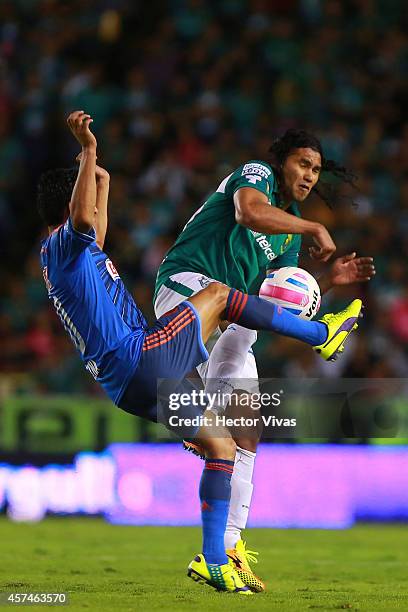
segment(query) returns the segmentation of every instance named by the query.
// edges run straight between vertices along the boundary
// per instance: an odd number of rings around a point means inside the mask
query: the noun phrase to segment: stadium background
[[[407,16],[405,2],[376,0],[213,0],[176,0],[167,2],[14,0],[0,2],[0,226],[1,264],[0,335],[0,398],[1,499],[16,518],[41,518],[46,510],[104,512],[109,504],[101,487],[88,499],[53,500],[44,494],[45,466],[51,462],[67,466],[81,460],[85,470],[76,469],[85,491],[111,470],[110,457],[102,452],[112,443],[166,441],[165,431],[113,410],[82,366],[47,300],[38,260],[41,230],[35,204],[35,185],[41,172],[51,167],[72,165],[78,150],[64,123],[71,110],[82,108],[92,113],[99,144],[97,161],[111,172],[110,219],[106,249],[144,312],[153,321],[152,290],[158,265],[187,219],[226,174],[246,159],[263,159],[272,140],[290,126],[305,127],[320,136],[326,154],[352,169],[359,177],[359,191],[353,195],[358,207],[352,207],[347,190],[341,203],[331,211],[316,197],[304,206],[304,215],[324,222],[334,237],[340,254],[353,251],[374,257],[378,273],[368,286],[338,290],[325,298],[324,311],[333,310],[358,293],[367,305],[365,320],[344,356],[335,364],[323,364],[307,347],[274,335],[262,335],[255,348],[261,376],[314,377],[406,378],[408,370],[408,292],[406,260],[408,253],[408,163]],[[387,461],[376,464],[370,497],[376,518],[399,518],[408,516],[408,501],[397,496],[407,488],[407,452],[403,445],[396,450],[381,448]],[[319,522],[315,514],[330,480],[329,473],[320,478],[326,458],[323,454],[314,457],[309,470],[319,474],[319,488],[306,516],[259,519],[259,524],[346,526],[361,516],[374,518],[367,509],[350,511],[349,477],[342,471],[344,515],[337,516],[337,523]],[[132,447],[138,471],[131,473],[121,501],[137,514],[136,522],[147,522],[144,512],[152,498],[153,475],[141,469],[143,452],[154,458],[158,447]],[[179,461],[187,461],[195,481],[199,464],[175,447],[162,447],[175,471]],[[59,492],[70,477],[69,468],[47,472],[47,491]],[[374,487],[378,481],[391,487],[397,506],[383,510],[380,500],[391,494]],[[337,445],[310,449],[311,453],[334,453],[333,469],[344,461]],[[290,493],[299,500],[300,474],[293,467]],[[282,463],[304,447],[277,447]],[[355,460],[368,457],[373,445],[356,448]],[[335,509],[341,496],[336,486],[328,506]],[[175,491],[169,489],[162,506],[167,510]],[[304,256],[305,267],[319,274],[319,270]],[[272,498],[280,492],[277,484],[265,493]],[[195,511],[180,522],[197,521]],[[360,462],[361,480],[369,473]],[[39,467],[13,470],[28,463]],[[74,457],[80,451],[97,453]]]

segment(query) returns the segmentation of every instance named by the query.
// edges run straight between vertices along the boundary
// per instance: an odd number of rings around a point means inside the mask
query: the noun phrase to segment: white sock
[[[248,450],[237,447],[233,474],[231,480],[231,498],[226,530],[224,538],[225,548],[230,549],[235,548],[237,541],[241,539],[241,530],[245,529],[247,523],[253,488],[252,479],[256,454]]]
[[[253,389],[247,389],[248,381],[239,381],[248,355],[248,351],[257,339],[257,332],[242,327],[232,323],[228,327],[217,341],[213,349],[210,354],[206,376],[206,382],[205,389],[206,393],[213,394],[218,393],[227,395],[232,393],[235,388],[244,389],[250,391]],[[227,401],[223,404],[219,405],[219,409],[224,410]]]

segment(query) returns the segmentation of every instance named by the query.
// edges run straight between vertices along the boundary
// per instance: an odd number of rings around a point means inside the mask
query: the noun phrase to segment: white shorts
[[[186,296],[179,293],[174,289],[162,285],[159,290],[154,305],[155,313],[158,318],[176,306],[181,302],[187,299]],[[258,371],[255,357],[251,349],[248,353],[239,378],[243,380],[240,383],[240,388],[252,393],[259,391],[258,380]],[[181,272],[170,276],[170,280],[180,284],[193,291],[192,296],[206,287],[212,282],[218,282],[197,272]],[[210,354],[216,342],[221,335],[221,330],[218,328],[206,343],[206,348]],[[206,379],[206,374],[208,367],[208,361],[201,364],[196,369],[204,382]]]

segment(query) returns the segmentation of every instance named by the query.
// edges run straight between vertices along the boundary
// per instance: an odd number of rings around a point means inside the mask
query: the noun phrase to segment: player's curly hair
[[[78,175],[78,167],[71,168],[59,168],[46,171],[40,177],[37,189],[37,209],[42,219],[47,226],[57,226],[64,222],[74,186]]]
[[[293,149],[300,148],[309,148],[319,153],[321,157],[322,163],[321,177],[313,189],[330,208],[338,202],[339,198],[337,181],[333,182],[332,177],[352,186],[356,188],[355,181],[357,177],[354,173],[344,167],[339,165],[333,160],[325,158],[321,143],[317,137],[303,130],[291,128],[273,142],[269,150],[272,155],[272,165],[277,172],[279,180],[281,173],[281,169],[286,159]],[[333,175],[325,180],[325,175]]]

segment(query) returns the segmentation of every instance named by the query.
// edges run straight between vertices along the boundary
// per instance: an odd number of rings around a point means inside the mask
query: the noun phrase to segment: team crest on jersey
[[[293,234],[288,234],[287,237],[284,242],[281,248],[281,254],[283,253],[292,241],[293,239]]]
[[[109,274],[114,281],[120,279],[120,276],[111,260],[110,259],[106,259],[106,267]]]

